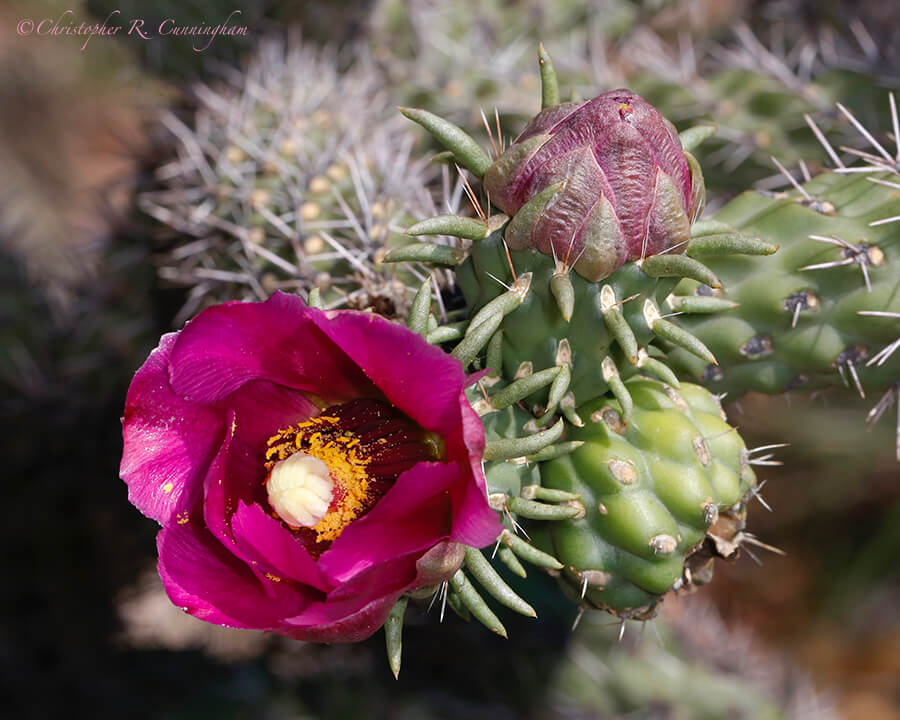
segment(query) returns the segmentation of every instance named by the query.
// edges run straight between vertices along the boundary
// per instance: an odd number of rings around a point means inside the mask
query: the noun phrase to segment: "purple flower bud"
[[[541,111],[504,153],[488,168],[483,181],[493,203],[512,217],[504,238],[513,249],[532,247],[553,255],[590,281],[600,281],[627,262],[665,251],[682,252],[690,235],[690,222],[702,209],[704,194],[702,177],[697,162],[683,151],[675,129],[654,107],[629,90],[619,88],[582,103],[565,103]]]

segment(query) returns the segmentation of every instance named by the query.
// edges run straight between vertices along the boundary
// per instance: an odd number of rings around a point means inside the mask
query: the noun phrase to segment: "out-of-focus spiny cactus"
[[[723,621],[714,609],[698,598],[677,606],[654,621],[656,633],[631,634],[631,627],[614,628],[600,616],[584,616],[573,635],[549,692],[549,701],[560,717],[654,717],[678,717],[712,720],[724,717],[738,717],[750,720],[783,720],[808,717],[836,720],[838,716],[833,700],[814,687],[813,680],[773,650],[761,647],[745,631]],[[624,629],[624,639],[618,635]]]
[[[721,209],[711,222],[723,222],[782,247],[775,257],[760,263],[751,258],[719,258],[709,263],[726,286],[724,292],[690,281],[681,282],[671,299],[673,307],[697,297],[721,296],[739,304],[736,308],[716,317],[685,318],[683,324],[709,345],[720,362],[715,366],[696,361],[679,350],[670,352],[670,360],[688,377],[735,397],[749,391],[777,394],[790,390],[812,390],[824,387],[850,385],[862,396],[885,392],[869,419],[878,419],[896,398],[900,376],[900,333],[897,326],[900,315],[900,168],[900,150],[894,156],[866,130],[872,150],[852,150],[842,159],[819,131],[836,168],[813,178],[784,194],[745,193]],[[865,163],[846,166],[847,155],[861,156]],[[898,115],[891,95],[892,123],[896,131]]]
[[[672,50],[651,32],[641,29],[628,41],[637,70],[628,73],[629,83],[676,123],[714,121],[719,132],[697,154],[710,184],[717,192],[740,191],[771,176],[770,157],[774,154],[790,166],[816,152],[815,138],[808,133],[806,116],[813,114],[826,132],[845,132],[852,128],[835,107],[835,102],[851,103],[864,110],[864,116],[868,119],[881,89],[869,67],[851,63],[822,39],[804,35],[791,44],[791,53],[778,48],[777,39],[768,44],[744,24],[737,24],[733,41],[723,44],[700,40]],[[863,52],[856,48],[856,56],[863,57]]]
[[[568,0],[550,6],[533,0],[513,5],[501,0],[462,5],[429,0],[407,2],[380,0],[376,5],[371,21],[373,54],[406,104],[427,107],[467,127],[478,126],[480,106],[490,111],[494,106],[503,108],[504,116],[526,119],[535,114],[537,83],[532,70],[532,49],[542,37],[564,37],[593,17],[592,28],[599,36],[610,37],[629,27],[635,16],[633,4],[624,0],[602,0],[589,6]],[[573,38],[571,55],[575,65],[583,65],[583,58]]]
[[[231,299],[262,299],[279,289],[305,293],[318,287],[326,307],[374,307],[387,316],[405,317],[414,291],[424,276],[409,265],[385,267],[380,263],[386,250],[409,241],[401,231],[414,220],[436,211],[429,187],[440,171],[412,153],[416,137],[395,114],[378,74],[363,57],[340,73],[334,53],[270,41],[263,44],[244,72],[233,71],[220,85],[196,87],[198,107],[189,126],[170,113],[163,120],[177,140],[177,157],[156,171],[162,188],[142,196],[141,207],[179,235],[159,268],[162,279],[192,288],[180,318],[188,317],[205,305]],[[462,191],[446,190],[444,201],[453,207]]]
[[[677,125],[715,121],[720,133],[697,155],[717,192],[736,192],[770,176],[769,155],[775,154],[792,164],[813,149],[805,132],[804,114],[814,114],[831,129],[847,129],[839,114],[830,112],[836,101],[848,102],[865,111],[871,110],[880,88],[891,82],[889,64],[880,59],[864,27],[853,24],[853,33],[835,34],[824,29],[792,28],[793,35],[779,34],[783,21],[753,29],[738,20],[741,3],[669,3],[602,0],[580,5],[555,5],[553,14],[533,4],[490,2],[464,7],[424,0],[402,4],[387,0],[378,4],[373,14],[371,45],[387,76],[408,104],[427,107],[466,127],[478,127],[480,108],[501,107],[512,126],[533,114],[535,84],[528,70],[529,49],[540,39],[553,38],[554,59],[572,86],[587,95],[593,87],[627,85],[650,101]],[[724,37],[714,29],[734,24],[735,32]],[[793,37],[787,50],[785,36]]]

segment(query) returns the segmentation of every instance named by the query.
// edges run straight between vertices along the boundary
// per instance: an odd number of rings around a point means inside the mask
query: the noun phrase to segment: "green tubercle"
[[[713,136],[717,131],[717,127],[713,124],[701,124],[687,129],[679,133],[679,140],[684,151],[691,152],[706,140]]]
[[[547,108],[560,104],[560,95],[557,77],[550,57],[544,48],[543,44],[539,44],[538,55],[540,71],[542,92],[542,108]]]
[[[479,178],[483,177],[491,163],[491,159],[472,137],[456,125],[434,114],[422,109],[400,107],[400,111],[404,116],[420,125],[430,133],[443,145],[452,152],[459,165],[469,170]]]
[[[384,624],[388,662],[395,679],[398,679],[402,660],[402,633],[404,616],[408,602],[408,598],[404,596],[397,601]]]
[[[473,240],[484,239],[489,233],[488,224],[478,219],[453,215],[442,215],[423,220],[413,225],[406,230],[406,234],[414,236],[429,235],[450,235],[456,237]]]

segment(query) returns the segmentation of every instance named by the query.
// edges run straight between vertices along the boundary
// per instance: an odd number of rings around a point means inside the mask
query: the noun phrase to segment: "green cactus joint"
[[[773,394],[851,384],[859,394],[883,392],[900,378],[900,353],[871,362],[877,351],[896,340],[896,329],[881,318],[859,312],[900,312],[900,255],[896,230],[880,220],[900,215],[900,202],[895,189],[869,180],[896,182],[897,175],[874,173],[868,174],[823,173],[804,184],[801,192],[774,197],[745,192],[718,211],[716,219],[781,250],[774,256],[706,257],[706,261],[726,285],[722,295],[695,281],[682,281],[675,290],[670,307],[701,306],[722,300],[739,304],[723,314],[682,316],[679,324],[711,349],[720,364],[716,369],[676,348],[669,352],[670,363],[682,375],[736,398],[749,390]],[[806,200],[813,197],[831,209],[825,214]]]
[[[571,437],[586,443],[575,451],[541,466],[542,487],[580,495],[585,516],[549,524],[550,550],[567,567],[559,580],[574,602],[611,611],[621,617],[643,619],[653,615],[663,594],[697,582],[691,571],[708,561],[714,541],[706,542],[708,535],[730,534],[729,540],[739,543],[745,502],[756,483],[742,439],[723,419],[718,399],[698,386],[683,384],[680,391],[650,379],[631,378],[627,383],[634,404],[631,423],[624,424],[623,406],[615,399],[601,398],[588,403],[581,411],[592,420],[583,428],[570,430]],[[727,522],[715,526],[725,516],[738,525],[729,532]]]

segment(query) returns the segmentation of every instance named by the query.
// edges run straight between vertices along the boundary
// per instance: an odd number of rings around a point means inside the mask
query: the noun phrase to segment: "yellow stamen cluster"
[[[370,460],[361,453],[360,440],[350,432],[340,429],[339,418],[322,415],[281,430],[269,439],[266,454],[266,468],[270,474],[276,465],[298,452],[317,458],[326,465],[334,486],[335,505],[312,528],[317,534],[316,541],[334,541],[347,525],[365,509],[369,498],[369,478],[366,468]]]

